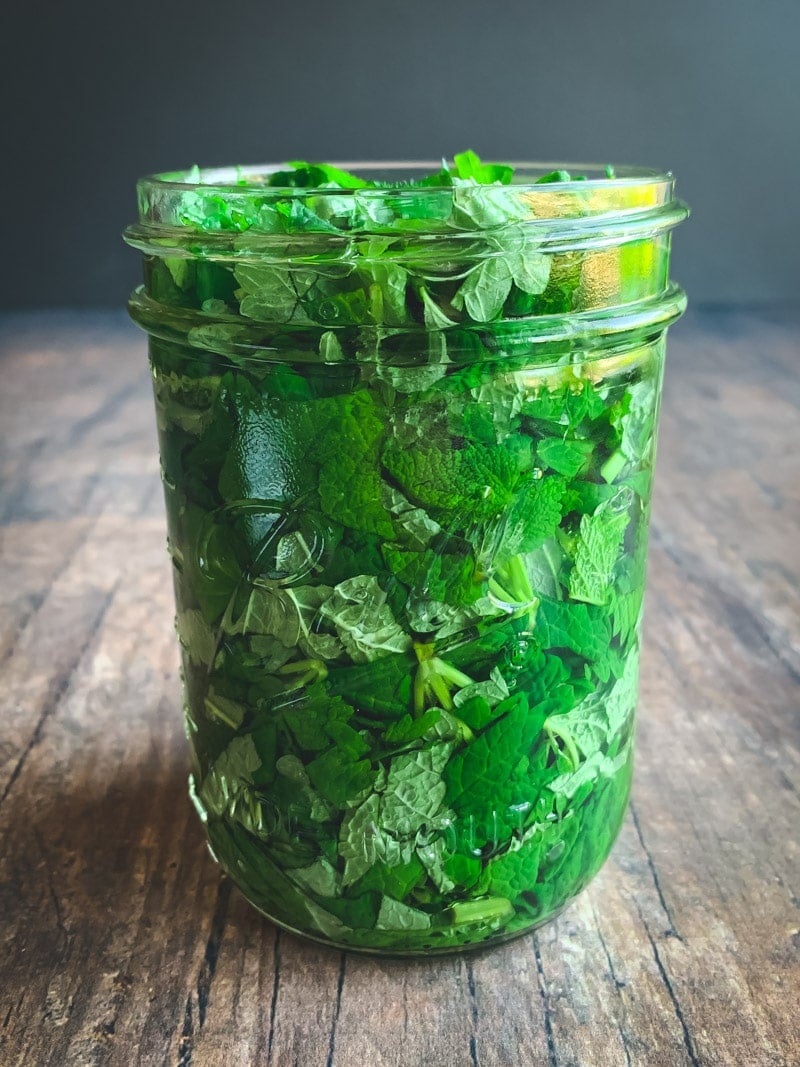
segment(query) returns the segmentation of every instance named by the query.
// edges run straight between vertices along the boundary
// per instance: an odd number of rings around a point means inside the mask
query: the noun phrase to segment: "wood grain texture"
[[[0,671],[0,1064],[213,1067],[256,1064],[309,1067],[493,1067],[498,1064],[561,1067],[794,1067],[800,1063],[800,521],[800,313],[719,311],[690,314],[671,335],[651,555],[636,778],[631,810],[611,859],[591,887],[563,915],[537,933],[490,952],[424,961],[390,961],[347,955],[301,942],[262,920],[213,866],[186,794],[176,646],[144,340],[119,315],[10,315],[0,322]]]

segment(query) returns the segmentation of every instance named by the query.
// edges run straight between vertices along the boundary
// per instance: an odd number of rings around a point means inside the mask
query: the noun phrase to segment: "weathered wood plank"
[[[591,887],[551,925],[492,952],[426,961],[383,960],[342,954],[302,942],[260,918],[213,866],[185,792],[186,763],[148,381],[141,338],[114,316],[14,316],[0,326],[1,371],[0,642],[0,1064],[215,1066],[225,1064],[487,1067],[498,1065],[677,1067],[790,1067],[800,1061],[795,1005],[800,997],[800,549],[800,486],[796,442],[800,430],[799,313],[691,316],[672,337],[655,503],[636,779],[632,809],[611,859]]]

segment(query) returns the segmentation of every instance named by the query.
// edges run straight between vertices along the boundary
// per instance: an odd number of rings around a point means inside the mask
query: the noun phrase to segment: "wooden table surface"
[[[479,954],[401,962],[341,954],[284,934],[252,910],[211,861],[189,802],[169,574],[144,339],[119,313],[12,314],[0,321],[0,478],[0,671],[0,1064],[219,1067],[258,1064],[340,1067],[488,1067],[494,1065],[791,1067],[800,1063],[800,620],[800,373],[800,311],[692,313],[672,331],[657,481],[642,679],[637,772],[630,812],[612,857],[590,888],[553,923],[506,946]]]

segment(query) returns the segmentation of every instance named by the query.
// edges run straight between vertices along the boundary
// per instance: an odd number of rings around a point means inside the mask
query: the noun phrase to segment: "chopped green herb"
[[[624,812],[629,783],[650,481],[663,347],[660,340],[620,354],[576,350],[571,339],[541,352],[514,320],[570,313],[583,292],[582,253],[550,253],[519,218],[512,168],[464,151],[429,177],[393,185],[363,179],[326,164],[295,162],[267,176],[268,201],[245,178],[235,199],[206,194],[199,182],[186,201],[187,233],[234,234],[236,254],[216,262],[190,254],[149,264],[148,293],[174,314],[169,332],[150,339],[191,740],[195,751],[194,789],[215,853],[259,907],[290,927],[339,944],[402,950],[457,948],[521,931],[548,916],[579,890],[604,861]],[[259,257],[247,243],[253,231],[279,253]],[[431,224],[448,246],[442,252],[423,239]],[[544,184],[576,181],[556,170],[538,180]]]

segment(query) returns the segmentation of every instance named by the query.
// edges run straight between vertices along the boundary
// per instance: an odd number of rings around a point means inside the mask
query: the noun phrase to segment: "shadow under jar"
[[[670,230],[687,215],[670,175],[636,169],[579,168],[584,180],[525,163],[507,184],[409,184],[421,167],[356,167],[353,188],[275,184],[274,167],[165,174],[139,182],[140,217],[125,238],[144,253],[145,284],[131,296],[131,314],[149,336],[193,771],[190,790],[216,858],[258,910],[292,931],[338,947],[390,954],[427,954],[502,942],[549,919],[586,885],[604,862],[619,830],[629,795],[650,497],[666,329],[685,309],[684,293],[668,281]]]

